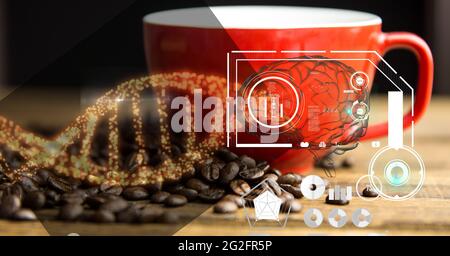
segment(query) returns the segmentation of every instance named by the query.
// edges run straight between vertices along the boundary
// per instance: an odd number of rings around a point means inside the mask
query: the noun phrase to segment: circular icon
[[[277,76],[269,76],[261,79],[254,84],[251,88],[247,97],[247,102],[250,116],[259,124],[267,128],[271,128],[273,129],[280,128],[290,123],[296,116],[298,112],[300,103],[300,99],[299,95],[297,91],[291,82],[284,78]],[[262,122],[257,118],[255,117],[251,102],[252,96],[252,94],[255,88],[260,84],[268,80],[276,80],[281,81],[288,85],[293,91],[295,96],[296,102],[294,103],[295,105],[295,110],[294,112],[288,120],[280,124],[274,125],[270,125],[266,123]]]
[[[304,216],[304,221],[307,226],[311,228],[316,228],[320,226],[323,221],[323,216],[320,210],[319,210],[315,208],[311,208],[307,210]]]
[[[363,88],[367,87],[369,83],[369,76],[365,73],[361,71],[360,71],[353,73],[351,77],[350,78],[350,83],[352,87],[356,90],[360,90]]]
[[[305,198],[312,200],[319,199],[323,194],[325,190],[325,184],[323,180],[323,179],[318,176],[314,175],[309,175],[303,179],[300,188],[302,193]]]
[[[367,209],[363,208],[359,208],[355,210],[352,215],[352,221],[355,226],[359,228],[363,228],[368,226],[371,223],[372,217],[370,213]]]
[[[384,171],[384,175],[386,179],[391,185],[396,186],[401,186],[407,183],[409,179],[409,173],[410,173],[408,164],[402,160],[398,159],[394,159],[396,160],[391,160],[386,166]]]
[[[352,106],[351,111],[352,115],[350,116],[355,120],[363,120],[368,118],[369,112],[369,108],[367,104],[363,102],[357,101],[355,101]]]
[[[388,146],[381,149],[374,155],[370,162],[368,170],[368,175],[372,188],[382,197],[389,200],[398,201],[409,199],[419,192],[423,185],[425,180],[425,167],[423,161],[415,150],[405,145],[400,148],[396,149]],[[381,181],[382,187],[374,182],[374,177],[378,177]]]
[[[341,209],[335,208],[329,213],[328,217],[328,221],[331,226],[336,228],[340,228],[344,226],[346,224],[347,220],[347,214]]]
[[[356,195],[357,193],[358,197],[366,201],[373,201],[379,198],[380,196],[380,194],[378,192],[376,197],[368,198],[361,195],[359,191],[360,191],[359,185],[364,178],[369,178],[369,175],[363,175],[365,176],[361,176],[357,181],[355,187]],[[374,177],[377,181],[380,188],[382,189],[382,185],[381,181],[378,177],[374,176],[373,179]],[[369,179],[368,185],[373,189],[374,189],[372,185],[371,186],[370,181]]]

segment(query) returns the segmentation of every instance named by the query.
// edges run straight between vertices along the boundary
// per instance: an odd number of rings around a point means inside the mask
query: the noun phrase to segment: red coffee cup
[[[331,52],[352,51],[360,58],[372,60],[377,65],[385,53],[393,49],[408,49],[416,54],[419,66],[418,83],[416,87],[414,103],[414,121],[410,112],[404,115],[404,128],[408,128],[412,121],[416,122],[422,117],[431,98],[433,77],[433,63],[431,51],[427,45],[419,36],[406,32],[393,32],[385,33],[381,31],[382,22],[381,18],[373,14],[355,11],[323,8],[267,6],[224,6],[181,9],[165,11],[150,14],[144,17],[144,30],[146,58],[150,73],[185,71],[227,77],[227,55],[233,51],[241,51],[245,58],[265,58],[265,51],[275,51],[273,58],[290,58],[298,56],[298,51],[325,51],[324,56],[330,57]],[[302,171],[311,169],[314,159],[309,150],[299,149],[239,149],[241,153],[250,153],[254,156],[268,160],[276,167],[285,171]],[[385,122],[380,124],[370,125],[362,141],[387,135],[389,125]],[[373,78],[376,70],[374,66],[361,63],[351,66],[356,70],[364,72]],[[264,64],[251,63],[251,69],[257,70]],[[368,89],[371,89],[373,79],[369,79]],[[246,53],[247,49],[253,52]]]

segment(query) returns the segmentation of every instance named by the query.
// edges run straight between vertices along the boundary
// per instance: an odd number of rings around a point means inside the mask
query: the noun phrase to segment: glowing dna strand
[[[171,151],[170,134],[168,116],[168,107],[165,98],[166,90],[176,90],[187,95],[191,94],[195,88],[202,88],[204,94],[220,97],[225,95],[226,82],[224,78],[186,73],[172,73],[170,74],[158,74],[128,81],[121,84],[101,97],[69,126],[63,131],[52,139],[46,139],[25,130],[6,119],[0,116],[0,144],[5,145],[11,150],[17,152],[25,160],[23,165],[16,169],[10,168],[0,152],[0,164],[5,174],[13,180],[22,175],[30,175],[42,168],[50,168],[63,175],[86,181],[91,184],[99,184],[108,183],[126,186],[154,184],[177,180],[184,176],[194,174],[194,164],[207,157],[224,142],[223,133],[209,133],[200,143],[196,142],[196,134],[192,132],[186,134],[185,147],[187,151],[177,158],[165,158],[158,166],[148,166],[145,153],[146,145],[143,134],[143,124],[140,112],[141,94],[145,89],[150,88],[154,91],[157,103],[157,111],[159,115],[160,137],[160,148],[163,154],[169,155]],[[132,108],[132,122],[135,143],[138,147],[137,157],[138,167],[136,171],[131,172],[120,167],[119,160],[119,141],[118,110],[121,103],[124,99],[131,100]],[[108,121],[108,161],[106,166],[97,165],[90,157],[90,153],[95,132],[99,125],[99,120],[106,117]],[[78,154],[67,154],[67,148],[78,141],[82,145]]]

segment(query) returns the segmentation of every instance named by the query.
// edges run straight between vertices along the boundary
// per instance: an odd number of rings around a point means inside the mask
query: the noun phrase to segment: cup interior
[[[171,10],[158,12],[149,14],[144,17],[144,23],[173,26],[205,28],[266,29],[312,28],[325,27],[355,27],[375,25],[382,23],[379,16],[369,13],[357,11],[340,9],[308,7],[280,6],[218,6],[216,7],[201,7]]]

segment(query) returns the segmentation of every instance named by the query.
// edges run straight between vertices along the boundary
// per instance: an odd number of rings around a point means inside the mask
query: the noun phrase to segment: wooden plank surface
[[[78,230],[82,233],[93,234],[153,235],[163,233],[168,230],[179,230],[175,235],[360,235],[450,235],[450,120],[447,115],[450,110],[450,98],[443,98],[434,97],[426,116],[415,128],[415,148],[421,155],[426,165],[426,179],[424,187],[415,198],[401,202],[393,202],[380,199],[373,202],[366,202],[355,196],[349,205],[340,207],[349,214],[355,209],[362,207],[367,208],[373,215],[372,223],[366,228],[360,229],[356,228],[350,223],[340,229],[331,228],[325,221],[318,229],[307,228],[303,222],[303,215],[306,209],[313,207],[319,209],[326,215],[334,206],[325,204],[323,199],[315,201],[299,200],[303,207],[302,212],[290,215],[287,226],[283,229],[279,228],[264,229],[260,228],[250,228],[242,210],[236,214],[226,215],[220,215],[212,214],[212,209],[207,210],[183,228],[177,225],[159,224],[131,225],[123,224],[113,224],[105,225],[86,223],[69,223],[50,221],[52,227],[58,235],[65,235]],[[337,174],[331,183],[344,184],[354,184],[359,177],[367,173],[367,166],[371,157],[376,150],[370,147],[370,141],[361,144],[357,149],[349,153],[357,160],[354,168],[343,170],[337,170]],[[49,235],[45,227],[49,227],[48,222],[43,225],[39,222],[15,222],[0,220],[0,235]],[[376,98],[371,100],[371,123],[386,119],[386,98]],[[204,211],[206,205],[196,204],[191,205],[175,210],[186,213],[191,213],[191,218]],[[405,141],[410,142],[411,131],[407,131]],[[387,145],[386,139],[380,139],[381,145]],[[314,170],[317,174],[322,175],[321,170]]]

